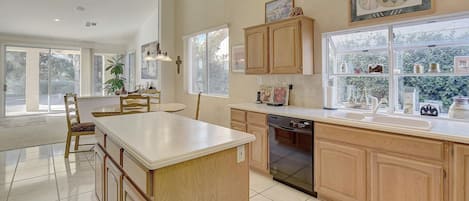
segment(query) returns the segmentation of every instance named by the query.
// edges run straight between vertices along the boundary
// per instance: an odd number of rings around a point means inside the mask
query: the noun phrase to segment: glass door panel
[[[51,50],[51,54],[49,56],[48,67],[49,65],[49,105],[50,111],[54,112],[59,111],[64,111],[64,103],[63,98],[65,94],[69,93],[73,93],[80,94],[80,52],[71,50]]]
[[[27,54],[25,50],[15,48],[7,47],[6,52],[6,56],[5,83],[7,87],[5,92],[6,116],[14,115],[26,112],[26,103],[25,101],[26,97],[25,93],[26,83],[26,58]]]
[[[7,46],[5,54],[6,62],[5,81],[7,88],[5,95],[5,115],[10,116],[27,115],[52,112],[60,112],[64,110],[63,96],[67,93],[80,93],[80,50],[63,50],[43,48],[17,47]]]

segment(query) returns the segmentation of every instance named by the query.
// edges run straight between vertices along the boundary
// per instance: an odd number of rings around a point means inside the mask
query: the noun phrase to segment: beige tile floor
[[[96,201],[94,194],[94,167],[92,153],[71,154],[68,160],[63,159],[64,150],[64,144],[53,144],[15,150],[0,152],[0,201]],[[250,201],[317,201],[313,197],[293,189],[254,172],[250,173]]]

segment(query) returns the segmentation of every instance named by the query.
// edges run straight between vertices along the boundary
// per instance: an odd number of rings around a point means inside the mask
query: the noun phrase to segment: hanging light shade
[[[168,55],[168,53],[167,52],[163,52],[160,47],[160,43],[158,41],[156,44],[156,51],[157,52],[153,53],[149,50],[148,50],[146,55],[144,58],[145,61],[156,61],[171,62],[172,60]]]

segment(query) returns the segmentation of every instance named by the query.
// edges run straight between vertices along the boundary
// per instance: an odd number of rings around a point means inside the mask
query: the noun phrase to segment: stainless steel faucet
[[[381,100],[377,100],[379,99],[373,96],[369,96],[369,97],[371,100],[371,107],[372,113],[374,116],[377,112],[379,108],[383,101],[381,98]]]

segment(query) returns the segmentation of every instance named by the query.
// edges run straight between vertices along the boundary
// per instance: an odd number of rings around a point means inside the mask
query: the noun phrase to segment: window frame
[[[229,65],[231,53],[230,29],[228,24],[224,24],[219,26],[211,28],[184,36],[183,35],[183,40],[184,58],[186,58],[186,62],[183,64],[186,72],[184,78],[184,89],[188,95],[197,95],[198,93],[192,91],[192,63],[190,59],[190,47],[189,40],[194,37],[199,35],[204,34],[208,37],[210,32],[217,31],[223,29],[227,29],[228,33],[228,42],[229,40],[228,49],[228,65]],[[230,67],[227,70],[228,77],[227,84],[228,88],[228,92],[226,95],[222,94],[214,94],[210,93],[202,92],[202,96],[206,96],[211,97],[228,99],[230,94],[230,89],[229,85],[230,81]],[[206,55],[207,63],[208,65],[208,39],[207,37],[206,43]],[[210,70],[207,64],[207,74]],[[207,79],[207,88],[210,83]]]
[[[455,73],[454,70],[450,73],[443,73],[433,74],[425,73],[421,75],[417,75],[412,73],[396,72],[395,69],[400,69],[397,65],[398,61],[395,52],[410,49],[416,49],[427,48],[434,44],[423,45],[421,44],[403,45],[395,47],[394,34],[394,28],[406,27],[416,25],[421,25],[436,22],[441,22],[462,19],[469,19],[469,12],[462,13],[431,17],[385,24],[350,29],[333,32],[322,33],[322,76],[323,92],[324,96],[323,101],[326,102],[327,92],[326,87],[328,84],[329,80],[334,79],[334,86],[337,86],[337,80],[341,77],[373,77],[377,78],[380,77],[387,78],[389,83],[389,88],[388,90],[389,96],[388,100],[389,106],[385,112],[392,115],[413,116],[418,116],[414,114],[405,114],[400,112],[396,107],[399,102],[399,79],[405,77],[413,77],[417,76],[426,77],[438,76],[443,77],[464,77],[469,76],[469,73]],[[388,63],[388,72],[380,74],[358,74],[348,73],[346,74],[334,73],[334,70],[338,68],[330,62],[330,49],[331,37],[335,35],[351,34],[353,33],[375,31],[381,29],[386,29],[388,33],[387,49]],[[431,48],[469,46],[469,41],[461,44],[459,40],[458,43],[453,43],[449,42],[439,43],[435,46]],[[363,111],[366,109],[356,109],[343,107],[339,107],[339,109],[346,110],[358,110]],[[436,117],[443,119],[450,119],[444,115]],[[466,120],[451,119],[449,120],[462,121],[468,121]],[[338,107],[339,103],[335,103],[334,107]],[[369,51],[383,51],[374,49]],[[353,50],[353,52],[357,52],[360,50]]]

